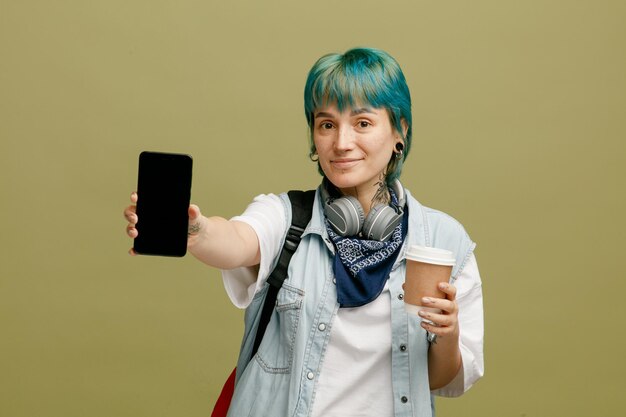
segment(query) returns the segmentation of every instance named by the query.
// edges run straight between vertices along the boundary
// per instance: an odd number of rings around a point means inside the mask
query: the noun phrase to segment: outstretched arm
[[[230,221],[220,217],[204,217],[197,205],[189,205],[189,227],[188,250],[198,259],[208,265],[221,269],[231,269],[244,266],[254,266],[260,262],[260,250],[257,236],[252,227],[245,223],[236,221]],[[138,236],[136,226],[138,219],[136,212],[137,193],[131,193],[131,205],[124,210],[124,215],[128,223],[126,230],[129,237],[134,238]],[[133,249],[128,252],[132,255],[136,255]]]

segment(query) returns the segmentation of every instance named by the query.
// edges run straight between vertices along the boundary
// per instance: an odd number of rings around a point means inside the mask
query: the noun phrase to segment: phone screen
[[[138,254],[182,257],[186,254],[187,246],[188,220],[188,209],[190,202],[192,171],[192,158],[188,155],[145,151],[140,154],[137,191],[138,195],[137,210],[138,222],[136,226],[139,233],[134,242],[134,249]]]

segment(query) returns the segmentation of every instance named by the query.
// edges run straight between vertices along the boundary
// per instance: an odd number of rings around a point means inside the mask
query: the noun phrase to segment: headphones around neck
[[[365,219],[364,211],[357,198],[351,196],[331,197],[327,189],[329,185],[326,179],[322,182],[321,193],[325,215],[335,232],[344,237],[362,235],[363,238],[370,240],[384,241],[388,240],[403,217],[406,200],[404,189],[399,180],[395,179],[391,186],[398,200],[398,205],[392,203],[388,205],[382,204],[373,206]]]

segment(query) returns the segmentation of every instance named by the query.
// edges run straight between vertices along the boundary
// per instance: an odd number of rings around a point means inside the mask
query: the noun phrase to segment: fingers
[[[136,227],[138,221],[138,217],[136,211],[136,204],[138,200],[138,196],[136,192],[132,192],[130,198],[132,204],[124,210],[123,214],[128,223],[126,227],[126,234],[131,238],[137,238],[139,233]],[[189,232],[190,236],[198,233],[201,227],[201,211],[197,205],[190,205],[188,210],[189,220]],[[132,247],[128,252],[132,257],[138,255]]]
[[[138,219],[137,214],[136,216],[135,206],[128,206],[124,211],[124,216],[128,223],[126,227],[126,232],[129,237],[134,238],[138,237],[138,232],[136,226]]]
[[[136,205],[138,198],[137,194],[138,193],[135,192],[131,193],[131,201],[132,205],[128,206],[124,211],[124,215],[125,219],[129,222],[129,225],[133,225],[133,226],[138,222],[138,218],[136,214]]]
[[[126,232],[129,237],[134,239],[135,238],[138,236],[138,232],[134,224],[128,224],[126,228]]]
[[[452,335],[458,333],[458,306],[455,300],[456,296],[456,286],[442,281],[438,286],[441,291],[445,294],[446,298],[423,297],[422,301],[422,305],[428,308],[419,311],[419,315],[422,319],[421,326],[426,330],[439,336]]]
[[[428,332],[437,335],[437,337],[443,337],[450,336],[452,341],[454,338],[458,338],[459,333],[458,322],[458,316],[455,314],[440,314],[428,311],[420,310],[419,315],[422,319],[419,325]]]
[[[441,291],[446,295],[446,298],[425,297],[421,300],[423,306],[427,307],[441,310],[448,314],[452,314],[456,313],[457,306],[455,301],[456,293],[456,287],[453,285],[448,283],[442,282],[438,286]]]
[[[445,282],[441,282],[438,286],[440,290],[444,292],[446,294],[446,298],[449,300],[454,301],[456,298],[456,293],[457,291],[455,286],[449,283]]]
[[[125,218],[129,223],[136,224],[138,220],[136,213],[136,206],[128,206],[124,211],[124,216]]]
[[[136,228],[136,224],[138,223],[138,217],[136,213],[136,204],[138,200],[138,196],[136,192],[132,192],[130,198],[132,205],[128,206],[123,213],[125,218],[128,222],[126,229],[126,233],[129,237],[134,239],[138,236],[138,232]],[[132,247],[128,253],[132,256],[136,256],[137,254]]]
[[[420,324],[423,329],[430,333],[437,335],[437,337],[445,337],[447,336],[458,337],[458,333],[457,326],[446,326],[438,325],[434,320],[431,322],[422,320]]]
[[[455,325],[456,321],[455,316],[444,314],[440,314],[432,311],[420,310],[418,314],[422,318],[431,322],[439,327],[449,327]]]

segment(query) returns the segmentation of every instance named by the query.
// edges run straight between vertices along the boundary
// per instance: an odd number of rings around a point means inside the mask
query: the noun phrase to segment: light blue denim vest
[[[287,277],[278,295],[275,309],[257,353],[250,361],[250,355],[267,286],[257,293],[245,314],[245,329],[238,364],[236,386],[228,416],[233,417],[255,416],[280,417],[310,415],[316,391],[316,385],[335,316],[338,310],[332,266],[334,248],[327,235],[321,202],[318,190],[314,204],[312,218],[290,263]],[[408,235],[390,275],[389,284],[391,299],[392,345],[392,378],[395,416],[409,416],[432,417],[432,408],[427,367],[428,344],[425,331],[419,326],[420,317],[407,315],[404,309],[402,285],[405,273],[404,250],[414,244],[451,250],[456,255],[456,264],[452,272],[452,283],[463,268],[475,246],[459,222],[444,213],[423,206],[407,192],[409,219]],[[287,229],[291,222],[291,207],[287,194],[280,194],[287,214]]]

